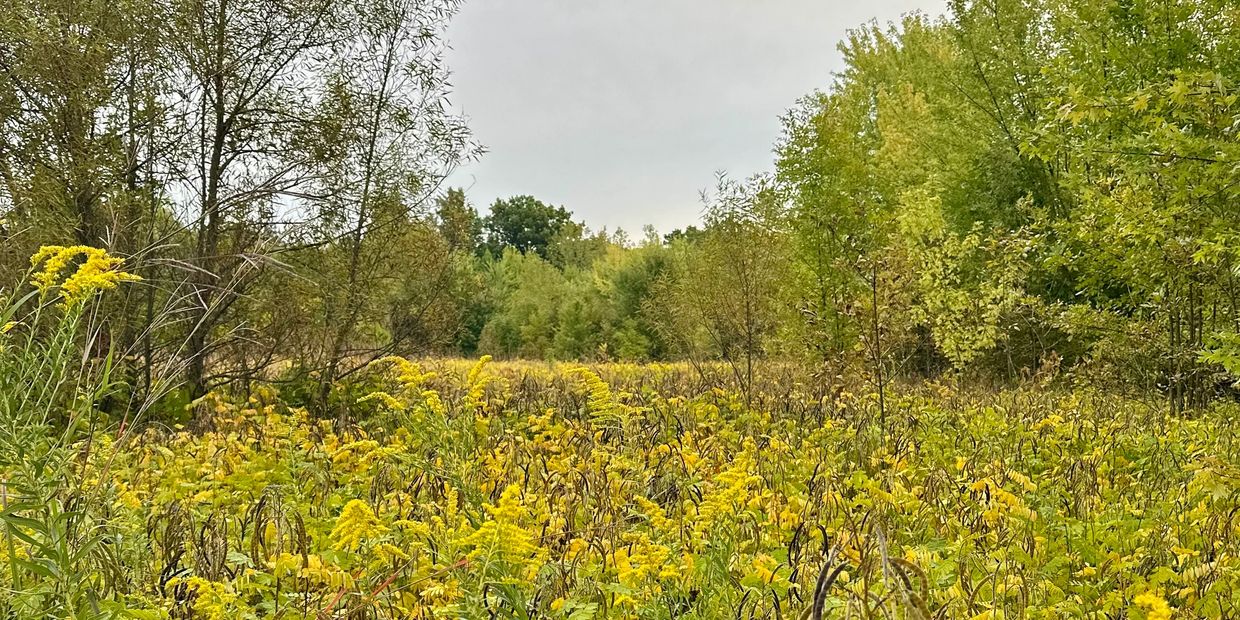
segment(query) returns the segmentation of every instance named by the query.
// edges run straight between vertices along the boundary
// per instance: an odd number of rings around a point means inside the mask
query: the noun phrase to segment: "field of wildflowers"
[[[886,428],[878,428],[873,396],[845,394],[829,403],[810,399],[803,386],[771,380],[769,392],[748,406],[737,392],[699,388],[689,367],[612,365],[593,368],[387,359],[373,366],[353,424],[313,419],[304,410],[284,404],[273,388],[258,387],[248,396],[210,395],[189,428],[152,428],[122,443],[102,436],[82,467],[108,508],[99,522],[114,538],[107,553],[119,571],[105,580],[128,608],[149,608],[148,617],[203,618],[707,618],[884,617],[923,618],[1236,617],[1237,483],[1229,408],[1179,420],[1099,394],[1010,392],[968,395],[937,387],[895,398]]]
[[[935,383],[891,388],[880,416],[878,397],[867,390],[832,392],[793,365],[765,364],[747,391],[726,387],[727,369],[679,364],[571,364],[385,357],[336,390],[347,416],[318,418],[273,384],[253,384],[244,392],[214,392],[190,404],[185,424],[113,420],[94,405],[117,387],[106,362],[79,354],[78,326],[90,295],[132,280],[110,256],[90,252],[72,274],[60,274],[81,248],[52,248],[35,257],[36,310],[0,314],[0,462],[3,472],[0,609],[5,617],[238,619],[256,618],[699,618],[1236,618],[1238,610],[1240,481],[1233,427],[1239,411],[1231,402],[1180,416],[1100,391],[1042,386],[979,391]]]

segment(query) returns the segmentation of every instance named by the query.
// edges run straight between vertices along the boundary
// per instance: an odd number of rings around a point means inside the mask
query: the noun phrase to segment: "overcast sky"
[[[483,213],[496,198],[526,193],[569,209],[595,229],[622,227],[636,237],[645,223],[665,232],[697,222],[701,213],[700,190],[713,186],[716,170],[741,178],[772,168],[772,147],[780,134],[780,117],[800,96],[827,85],[842,63],[836,46],[847,30],[874,19],[884,24],[916,9],[936,16],[944,10],[945,0],[467,0],[448,30],[455,106],[467,115],[476,139],[489,150],[480,160],[462,168],[448,181],[466,187],[468,199]]]

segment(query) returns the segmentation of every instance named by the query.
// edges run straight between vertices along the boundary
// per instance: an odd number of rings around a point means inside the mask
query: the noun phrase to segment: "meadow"
[[[795,365],[764,365],[749,392],[726,387],[725,368],[684,364],[578,364],[390,357],[377,361],[336,394],[352,403],[343,419],[317,419],[269,384],[204,397],[191,405],[184,424],[127,425],[95,419],[67,448],[62,483],[46,487],[49,510],[7,505],[3,604],[9,617],[34,617],[53,609],[63,617],[180,618],[898,618],[1230,618],[1237,614],[1237,483],[1233,403],[1182,416],[1099,391],[1030,384],[1003,390],[970,390],[937,383],[892,387],[880,416],[877,395],[865,389],[828,395]]]

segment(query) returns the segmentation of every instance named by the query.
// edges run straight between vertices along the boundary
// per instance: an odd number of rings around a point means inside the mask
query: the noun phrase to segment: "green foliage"
[[[721,359],[726,360],[743,388],[751,383],[755,362],[778,349],[777,331],[787,318],[782,279],[786,253],[786,235],[781,229],[781,214],[769,179],[760,177],[741,183],[721,176],[715,193],[709,197],[707,226],[695,240],[674,241],[666,275],[659,280],[644,307],[644,314],[679,355],[698,361]]]
[[[483,222],[476,210],[468,203],[463,188],[449,188],[444,194],[436,199],[436,216],[441,234],[451,249],[471,253],[481,248],[483,229]]]
[[[96,446],[97,432],[112,425],[103,404],[133,394],[115,375],[114,351],[99,342],[101,331],[91,316],[96,291],[114,286],[96,278],[107,273],[128,278],[106,254],[97,254],[74,268],[50,258],[45,270],[34,277],[37,289],[26,293],[23,286],[0,290],[0,469],[4,480],[0,493],[0,524],[4,525],[0,553],[4,556],[5,595],[0,598],[0,610],[12,617],[124,618],[128,610],[141,611],[142,601],[108,593],[110,577],[123,571],[123,558],[109,546],[115,543],[115,523],[106,507],[117,487],[101,479],[107,476],[107,462],[88,468],[82,462],[129,440],[124,425],[133,426],[146,407],[139,403],[128,409],[120,432]],[[58,285],[61,295],[51,294]]]
[[[485,227],[488,247],[493,255],[500,256],[508,246],[522,252],[533,252],[544,258],[548,258],[548,250],[553,240],[563,227],[571,223],[573,217],[565,208],[548,205],[531,196],[524,195],[495,201],[491,206],[490,213],[485,222]]]
[[[1219,365],[1233,376],[1240,376],[1240,335],[1233,332],[1222,332],[1214,335],[1212,340],[1207,343],[1206,349],[1202,353],[1202,362]]]
[[[927,326],[937,347],[957,370],[965,370],[981,353],[994,349],[1006,335],[1009,316],[1015,306],[1022,301],[1020,285],[1023,280],[1023,244],[984,234],[980,224],[966,234],[958,234],[948,228],[938,196],[929,192],[910,191],[901,201],[901,212],[898,219],[901,239],[907,252],[911,270],[918,277],[912,284],[914,299],[909,314],[918,324]]]
[[[828,91],[807,98],[787,116],[777,171],[793,217],[798,297],[809,328],[803,337],[818,351],[844,351],[865,334],[869,314],[845,309],[864,307],[866,266],[884,265],[888,317],[879,331],[891,352],[916,349],[922,329],[932,337],[934,350],[960,369],[979,359],[1007,360],[992,373],[1013,376],[1017,363],[1029,370],[1065,355],[1147,389],[1153,385],[1167,392],[1175,409],[1207,399],[1218,357],[1200,353],[1216,335],[1235,330],[1234,232],[1240,223],[1229,204],[1235,199],[1235,96],[1224,79],[1235,60],[1222,51],[1235,48],[1235,12],[1218,3],[1099,1],[957,1],[938,22],[914,15],[888,30],[870,26],[852,33],[842,48],[848,65]]]
[[[532,253],[524,254],[510,249],[491,267],[486,297],[496,300],[479,335],[478,351],[506,357],[524,357],[536,359],[606,359],[614,357],[630,360],[656,359],[666,355],[666,349],[654,326],[644,312],[644,304],[666,266],[665,249],[658,245],[648,245],[637,248],[623,248],[604,241],[590,242],[595,256],[588,264],[562,269]]]
[[[450,0],[230,0],[226,2],[13,0],[0,13],[0,281],[24,283],[0,292],[0,616],[18,618],[713,618],[1108,618],[1235,617],[1240,600],[1240,466],[1233,439],[1237,407],[1216,397],[1240,386],[1240,93],[1240,14],[1233,0],[951,0],[947,14],[855,29],[840,46],[845,68],[786,114],[774,172],[736,182],[721,174],[700,223],[634,243],[623,231],[592,230],[566,210],[524,195],[496,201],[482,219],[461,189],[437,190],[452,167],[478,153],[462,120],[450,112],[443,31],[458,3]],[[481,362],[408,357],[483,352]],[[39,250],[29,274],[35,248],[71,236],[84,245]],[[173,409],[154,425],[141,418],[154,406]],[[1009,380],[996,392],[964,381]]]
[[[769,365],[759,370],[747,400],[730,380],[710,389],[701,375],[731,374],[726,364],[591,365],[384,358],[340,392],[355,397],[347,425],[314,418],[268,385],[255,386],[250,395],[214,393],[203,400],[193,429],[149,428],[134,442],[101,431],[71,469],[114,492],[76,505],[108,518],[92,524],[109,538],[93,548],[84,537],[64,537],[58,521],[23,522],[13,549],[45,554],[32,540],[65,538],[74,578],[31,569],[20,587],[0,592],[0,605],[16,617],[133,617],[199,620],[295,615],[365,614],[373,619],[454,617],[541,618],[624,616],[705,620],[736,615],[799,617],[820,601],[822,617],[1038,617],[1227,618],[1240,600],[1240,536],[1224,522],[1240,505],[1231,403],[1183,416],[1089,389],[958,390],[933,383],[891,390],[886,423],[880,425],[876,394],[863,390],[823,399],[800,367]],[[81,584],[98,602],[72,610],[50,593],[71,592],[61,584]],[[91,550],[105,549],[113,564],[96,561]]]
[[[319,380],[319,405],[341,401],[330,393],[335,382],[387,354],[479,354],[532,358],[725,361],[740,378],[765,361],[810,360],[833,390],[864,373],[881,394],[888,380],[945,372],[1009,381],[1058,370],[1135,393],[1165,396],[1173,410],[1200,406],[1237,378],[1231,343],[1240,328],[1238,173],[1237,12],[1226,0],[953,0],[940,19],[917,14],[852,30],[840,45],[844,68],[785,114],[774,172],[739,183],[721,178],[701,222],[635,243],[622,231],[593,230],[564,208],[525,195],[497,200],[482,218],[461,189],[436,189],[454,165],[478,153],[461,118],[449,113],[443,30],[456,2],[236,0],[217,5],[142,0],[109,10],[54,0],[21,0],[0,19],[0,211],[0,275],[19,276],[29,254],[45,240],[73,235],[132,257],[134,271],[160,286],[126,290],[105,302],[100,328],[120,351],[118,375],[148,394],[157,368],[182,368],[191,401],[213,388],[282,374]]]

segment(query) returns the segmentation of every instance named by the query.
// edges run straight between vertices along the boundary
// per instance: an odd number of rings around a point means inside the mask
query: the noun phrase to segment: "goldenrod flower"
[[[241,617],[245,615],[246,607],[230,584],[208,580],[195,576],[185,578],[177,577],[170,580],[169,585],[174,587],[182,583],[194,594],[193,603],[193,609],[197,616],[210,620],[224,620],[230,618]]]
[[[349,551],[356,549],[360,545],[362,540],[375,537],[387,531],[368,505],[362,500],[355,499],[349,501],[342,511],[329,537],[334,541],[333,549]]]
[[[85,259],[76,271],[60,282],[60,294],[66,307],[82,303],[98,292],[115,288],[119,282],[141,281],[139,276],[120,270],[123,259],[111,256],[103,249],[80,245],[76,246],[44,246],[31,257],[32,268],[42,264],[43,268],[33,274],[31,282],[44,295],[55,285],[60,275],[74,258],[81,256]]]
[[[484,354],[470,370],[466,378],[466,384],[467,392],[464,401],[467,409],[486,409],[486,403],[484,398],[488,380],[483,373],[485,366],[492,361],[492,357]]]
[[[513,484],[506,487],[497,505],[484,505],[491,518],[476,529],[467,528],[457,543],[472,549],[468,555],[471,560],[484,555],[494,560],[507,561],[535,571],[541,564],[546,551],[539,546],[535,534],[521,526],[530,515],[520,498],[520,485]]]
[[[1145,616],[1147,620],[1169,620],[1172,616],[1172,610],[1164,598],[1156,593],[1152,592],[1146,592],[1137,596],[1134,600],[1136,606],[1146,612]]]

